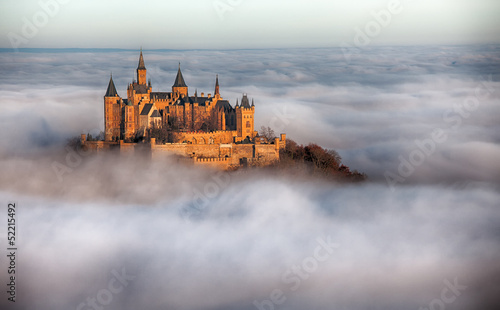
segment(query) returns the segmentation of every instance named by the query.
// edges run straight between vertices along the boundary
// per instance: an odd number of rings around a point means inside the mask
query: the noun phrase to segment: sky
[[[302,47],[335,47],[344,44],[353,44],[358,32],[371,33],[370,45],[452,44],[500,43],[499,28],[500,3],[495,0],[422,0],[418,1],[406,0],[316,0],[310,1],[288,0],[202,0],[176,1],[148,0],[143,1],[93,0],[1,0],[0,5],[0,48],[121,48],[136,49],[141,46],[147,49],[216,49]]]

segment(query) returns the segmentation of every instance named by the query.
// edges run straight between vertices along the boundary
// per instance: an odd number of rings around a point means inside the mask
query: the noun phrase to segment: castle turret
[[[139,61],[137,71],[137,83],[141,85],[146,85],[147,81],[146,75],[147,71],[145,65],[142,50],[142,48],[141,48]]]
[[[179,98],[177,97],[187,96],[188,92],[188,87],[185,82],[181,71],[180,64],[179,62],[179,66],[178,71],[174,85],[172,87],[172,91],[174,95],[174,97]]]
[[[244,94],[240,106],[236,105],[235,109],[236,113],[236,126],[238,137],[243,139],[247,137],[254,138],[254,118],[255,106],[252,100],[252,106],[250,106],[248,98],[246,94]]]
[[[121,108],[121,99],[118,94],[111,75],[106,93],[104,97],[104,109],[105,121],[105,141],[112,141],[120,138],[120,134]]]

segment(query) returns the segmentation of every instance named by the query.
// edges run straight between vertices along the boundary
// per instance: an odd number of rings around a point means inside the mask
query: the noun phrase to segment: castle
[[[163,153],[179,155],[186,161],[206,165],[212,165],[226,169],[243,165],[266,165],[279,160],[279,150],[286,146],[286,135],[281,133],[280,138],[269,139],[259,136],[254,126],[255,105],[252,98],[251,105],[246,93],[234,107],[221,96],[218,75],[216,77],[214,94],[198,94],[197,89],[193,96],[189,95],[188,87],[182,74],[180,64],[171,92],[152,92],[151,80],[147,81],[147,71],[141,48],[135,80],[127,86],[127,99],[119,96],[111,75],[104,99],[104,141],[88,141],[84,134],[81,138],[82,146],[90,150],[99,151],[103,149],[118,148],[125,153],[142,149],[146,143],[152,156],[156,157]]]

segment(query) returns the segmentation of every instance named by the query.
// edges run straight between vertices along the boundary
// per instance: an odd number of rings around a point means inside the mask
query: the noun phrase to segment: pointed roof
[[[137,69],[139,70],[142,69],[146,69],[145,65],[142,51],[142,47],[141,46],[140,57],[138,67]]]
[[[219,100],[216,105],[215,107],[218,111],[219,110],[226,112],[230,112],[234,110],[231,106],[229,102],[226,100]]]
[[[105,97],[118,97],[117,91],[112,78],[112,75],[111,75],[107,90]]]
[[[161,117],[160,112],[159,114],[158,110],[154,110],[154,111],[151,116],[151,117],[155,118],[153,117]]]
[[[175,82],[173,86],[174,87],[187,87],[187,86],[184,80],[180,67],[180,62],[179,65],[178,71]]]
[[[244,108],[251,108],[247,95],[248,94],[243,94],[243,97],[241,102],[241,106]]]
[[[215,93],[214,91],[215,95],[217,95],[219,94],[219,86],[218,73],[216,76]]]
[[[252,97],[252,107],[256,106],[254,104],[254,99]]]

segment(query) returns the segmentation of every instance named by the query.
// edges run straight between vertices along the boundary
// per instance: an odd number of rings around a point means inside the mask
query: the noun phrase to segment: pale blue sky
[[[343,42],[353,45],[356,34],[356,28],[363,29],[376,19],[370,13],[386,10],[391,0],[186,0],[182,1],[146,0],[0,0],[0,47],[7,48],[17,45],[21,47],[137,48],[142,45],[145,49],[168,48],[178,49],[189,48],[257,48],[280,47],[336,47]],[[400,0],[401,12],[392,15],[387,27],[381,26],[370,40],[370,44],[379,45],[500,43],[500,0]],[[43,10],[39,3],[57,3],[57,11],[49,16]],[[26,20],[33,22],[37,17],[39,25],[35,35],[26,31]]]

